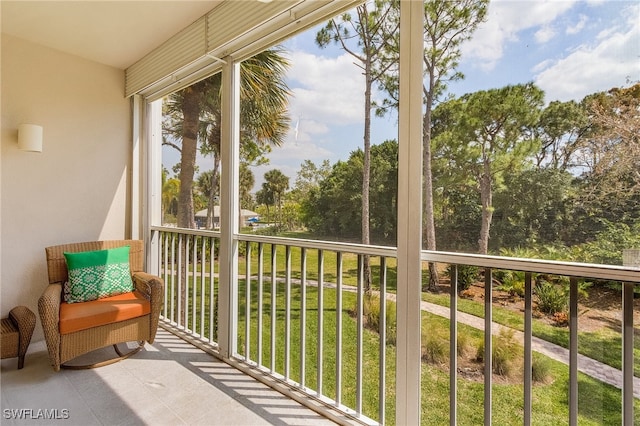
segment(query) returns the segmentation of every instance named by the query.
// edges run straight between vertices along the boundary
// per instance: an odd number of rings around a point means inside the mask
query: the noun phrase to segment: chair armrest
[[[17,306],[10,311],[9,316],[16,325],[19,331],[19,356],[23,356],[27,351],[36,323],[36,318],[33,312],[25,306]]]
[[[144,272],[135,272],[132,277],[135,289],[144,294],[149,300],[154,301],[158,300],[161,304],[164,296],[164,283],[162,279],[154,275]]]
[[[62,294],[62,283],[56,283],[54,284],[49,284],[41,296],[38,301],[38,309],[51,362],[54,367],[55,371],[59,371],[60,359],[60,348],[59,317],[60,305]]]
[[[146,296],[150,300],[151,310],[150,334],[149,343],[153,343],[154,341],[159,322],[159,318],[164,302],[164,282],[160,277],[144,272],[135,272],[132,276],[135,288]]]
[[[62,295],[62,284],[57,283],[48,285],[41,296],[38,301],[38,308],[43,327],[46,328],[50,325],[55,328],[57,333],[59,318],[59,312]]]

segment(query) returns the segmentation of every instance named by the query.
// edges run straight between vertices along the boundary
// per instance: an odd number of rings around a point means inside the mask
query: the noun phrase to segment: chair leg
[[[23,368],[24,366],[24,362],[25,356],[23,355],[18,357],[18,370]]]
[[[138,341],[138,347],[137,347],[130,351],[124,354],[120,351],[116,343],[113,346],[116,352],[121,358],[121,359],[125,359],[138,352],[144,347],[144,341]]]
[[[145,342],[143,341],[138,341],[138,346],[130,351],[123,354],[118,348],[117,344],[112,345],[118,355],[118,357],[104,361],[92,364],[86,365],[68,365],[62,364],[59,368],[73,370],[91,369],[100,367],[116,363],[129,357],[135,354],[141,350],[144,346]]]

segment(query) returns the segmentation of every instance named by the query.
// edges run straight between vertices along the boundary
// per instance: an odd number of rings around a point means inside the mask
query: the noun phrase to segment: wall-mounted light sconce
[[[18,130],[18,145],[21,150],[33,152],[42,152],[43,144],[43,127],[35,124],[20,124]]]

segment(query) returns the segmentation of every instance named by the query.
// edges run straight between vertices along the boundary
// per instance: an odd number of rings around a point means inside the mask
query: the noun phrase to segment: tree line
[[[434,109],[432,135],[435,228],[438,247],[444,250],[499,254],[500,250],[549,246],[576,246],[594,241],[606,234],[613,245],[618,234],[619,246],[615,250],[640,243],[640,83],[587,96],[582,101],[554,102],[543,106],[544,93],[532,83],[472,93],[443,102]],[[363,152],[359,149],[318,176],[314,185],[294,186],[290,200],[299,205],[300,221],[308,230],[320,236],[339,236],[359,240],[361,212],[360,208],[363,161]],[[372,146],[370,196],[372,243],[396,245],[397,179],[397,141],[391,140]],[[307,160],[300,169],[302,174],[318,169]],[[608,264],[614,259],[600,259]]]
[[[508,250],[557,247],[577,247],[597,241],[611,248],[590,246],[592,252],[602,252],[598,257],[586,260],[617,264],[615,253],[640,243],[640,84],[587,95],[582,101],[552,102],[543,106],[544,93],[532,83],[472,93],[443,102],[434,109],[432,135],[435,228],[438,245],[442,250],[499,253]],[[261,189],[252,196],[253,174],[246,164],[240,168],[241,206],[258,211],[264,220],[275,223],[274,231],[305,230],[319,238],[361,241],[361,204],[364,161],[363,150],[358,148],[347,159],[331,164],[327,159],[318,165],[307,159],[301,165],[293,185],[279,169],[266,172]],[[398,144],[394,139],[371,147],[370,172],[370,231],[373,244],[395,245],[397,225],[397,188]],[[176,211],[178,202],[175,196],[179,181],[174,178],[166,180],[163,196],[168,210]],[[206,206],[210,171],[200,175],[195,193],[201,207]]]

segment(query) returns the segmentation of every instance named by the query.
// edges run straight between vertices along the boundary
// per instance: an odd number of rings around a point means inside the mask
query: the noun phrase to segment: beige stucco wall
[[[37,313],[37,300],[47,283],[44,247],[69,242],[124,238],[129,232],[128,205],[131,155],[131,125],[130,102],[124,98],[124,71],[70,55],[2,34],[1,97],[0,234],[0,277],[1,299],[0,314],[4,317],[14,305],[26,305]],[[24,122],[39,124],[44,128],[44,148],[42,153],[23,152],[17,148],[17,127]],[[34,340],[43,339],[39,319]]]

